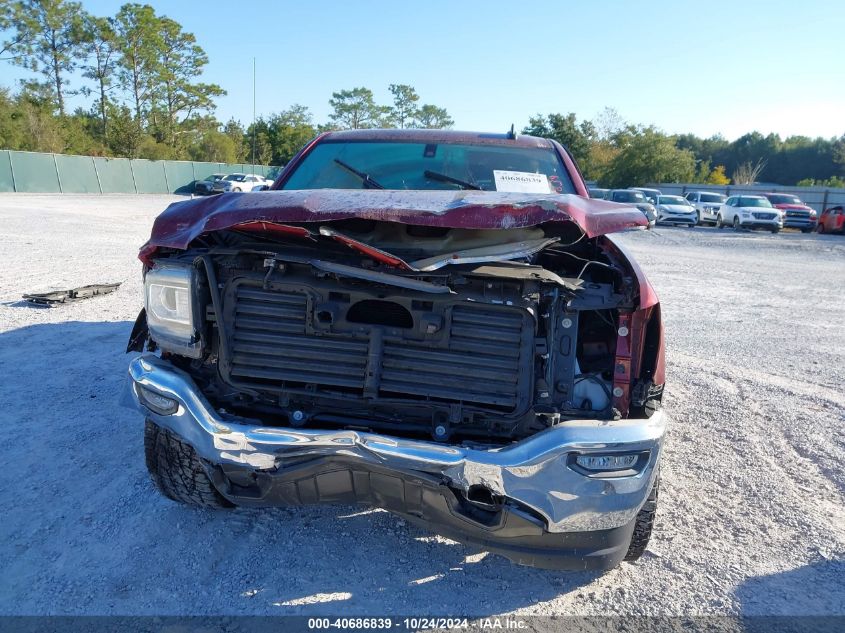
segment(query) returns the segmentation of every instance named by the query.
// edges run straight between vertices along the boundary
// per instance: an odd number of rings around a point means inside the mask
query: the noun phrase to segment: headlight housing
[[[199,358],[202,353],[200,338],[197,334],[198,317],[194,300],[195,292],[195,267],[170,264],[157,265],[147,272],[145,279],[145,302],[147,323],[151,336],[162,349],[193,358]]]

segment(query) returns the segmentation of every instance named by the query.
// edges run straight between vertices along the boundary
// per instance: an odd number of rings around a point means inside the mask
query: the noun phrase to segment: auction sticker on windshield
[[[548,178],[545,174],[515,171],[493,170],[495,185],[497,191],[526,193],[554,193]]]

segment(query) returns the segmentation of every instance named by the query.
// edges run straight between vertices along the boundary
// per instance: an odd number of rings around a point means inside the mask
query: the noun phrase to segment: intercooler
[[[220,366],[222,378],[233,386],[265,392],[377,399],[401,399],[420,402],[453,403],[502,412],[523,411],[529,407],[533,372],[534,319],[525,308],[468,301],[454,296],[434,298],[411,293],[388,297],[363,290],[342,294],[327,288],[277,284],[267,287],[254,278],[235,278],[226,285],[223,302],[223,324],[228,343],[221,351]],[[363,317],[350,318],[355,305],[378,305],[370,324]],[[405,317],[393,319],[391,312]]]

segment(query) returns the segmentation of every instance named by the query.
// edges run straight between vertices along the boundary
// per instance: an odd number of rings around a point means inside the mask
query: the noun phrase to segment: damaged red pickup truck
[[[167,498],[214,508],[361,502],[381,507],[446,536],[498,553],[520,564],[563,569],[605,569],[642,555],[653,525],[666,420],[660,406],[664,381],[663,334],[657,297],[639,267],[607,234],[648,224],[637,208],[589,198],[583,180],[567,151],[554,141],[526,136],[426,130],[369,130],[325,133],[302,149],[267,192],[227,194],[173,204],[156,219],[149,242],[141,250],[145,279],[145,301],[128,348],[143,353],[131,359],[126,397],[145,415],[146,462],[154,483]]]

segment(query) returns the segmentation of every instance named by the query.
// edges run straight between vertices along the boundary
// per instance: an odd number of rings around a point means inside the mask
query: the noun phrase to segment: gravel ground
[[[176,197],[1,194],[0,203],[0,417],[8,437],[0,445],[0,459],[7,469],[0,491],[0,614],[465,614],[481,616],[507,614],[845,614],[845,414],[845,298],[845,237],[783,233],[777,236],[710,229],[664,229],[624,236],[661,296],[667,331],[668,383],[665,406],[673,421],[665,453],[663,484],[655,534],[644,558],[601,575],[528,570],[417,529],[384,512],[344,506],[220,513],[180,507],[156,495],[143,466],[141,417],[117,405],[127,360],[122,352],[141,302],[140,265],[134,255],[147,236],[153,217]],[[52,309],[36,309],[18,301],[22,293],[115,280],[124,284],[112,295]]]

